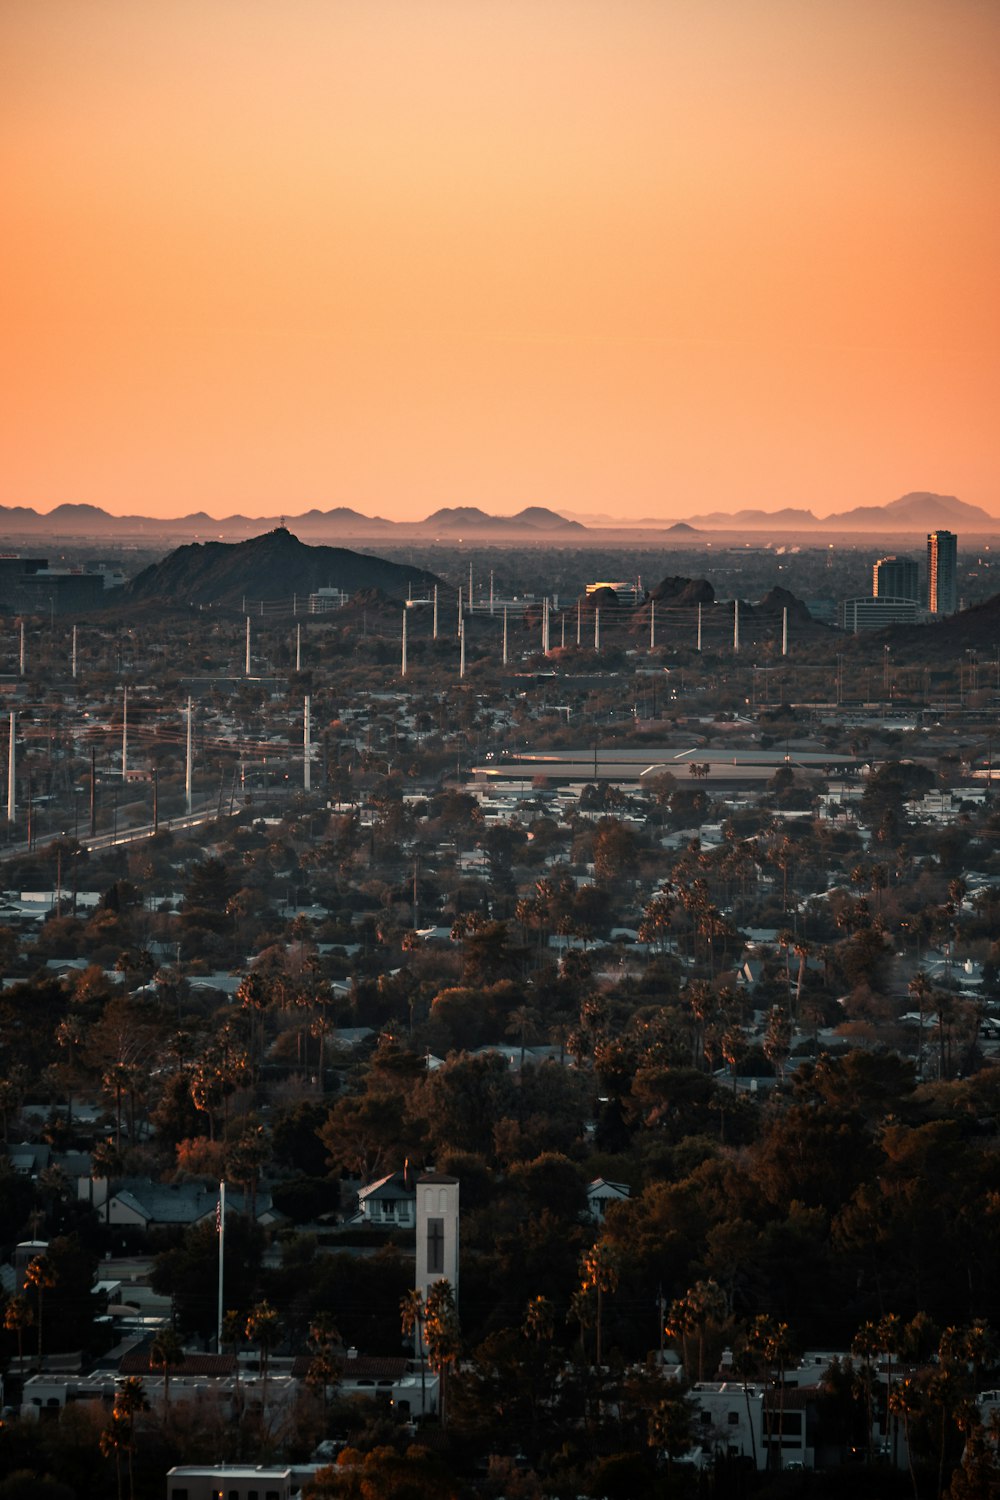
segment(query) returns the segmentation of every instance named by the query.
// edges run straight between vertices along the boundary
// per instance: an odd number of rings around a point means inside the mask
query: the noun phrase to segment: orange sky
[[[808,505],[818,513],[934,488],[1000,512],[1000,7],[995,0],[53,0],[2,0],[0,37],[0,503],[39,507],[84,500],[115,512],[259,514],[341,504],[405,520],[454,503],[507,512],[535,503],[575,512],[675,518],[718,507]]]

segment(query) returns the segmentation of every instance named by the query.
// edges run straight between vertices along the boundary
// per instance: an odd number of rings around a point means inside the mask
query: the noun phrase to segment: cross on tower
[[[441,1274],[444,1269],[444,1224],[441,1218],[436,1217],[427,1219],[427,1269],[429,1274]]]

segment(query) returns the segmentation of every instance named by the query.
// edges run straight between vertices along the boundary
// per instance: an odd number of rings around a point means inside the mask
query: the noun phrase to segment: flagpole
[[[220,1190],[217,1214],[218,1244],[218,1294],[217,1317],[217,1352],[222,1353],[224,1293],[224,1251],[225,1229],[225,1199],[226,1185],[224,1179],[220,1183]]]

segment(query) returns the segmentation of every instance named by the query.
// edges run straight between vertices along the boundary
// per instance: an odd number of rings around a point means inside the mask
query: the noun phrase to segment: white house
[[[358,1193],[359,1212],[355,1219],[367,1225],[384,1228],[412,1228],[416,1222],[416,1189],[408,1164],[403,1170],[392,1173],[365,1186]]]
[[[589,1218],[595,1223],[603,1224],[609,1203],[627,1200],[630,1195],[630,1187],[626,1184],[611,1182],[601,1177],[590,1182],[587,1187],[587,1210]]]

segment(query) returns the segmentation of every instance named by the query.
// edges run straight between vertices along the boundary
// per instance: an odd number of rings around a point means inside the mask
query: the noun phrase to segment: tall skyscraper
[[[929,534],[927,540],[927,606],[930,613],[948,615],[956,612],[958,604],[957,591],[957,536],[950,531],[939,530]]]
[[[877,598],[895,598],[915,601],[919,599],[919,565],[911,559],[890,555],[877,561],[873,566],[873,578],[872,597]]]

